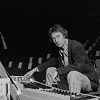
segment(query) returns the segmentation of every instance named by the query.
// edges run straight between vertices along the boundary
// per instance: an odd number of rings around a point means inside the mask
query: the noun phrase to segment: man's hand
[[[37,67],[35,68],[24,75],[24,77],[28,78],[32,76],[32,74],[33,74],[38,71],[38,68]]]
[[[58,74],[58,72],[56,71],[53,76],[53,81],[55,82],[60,81]]]

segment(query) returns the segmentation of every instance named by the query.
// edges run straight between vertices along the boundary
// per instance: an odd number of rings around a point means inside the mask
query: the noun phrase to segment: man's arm
[[[42,64],[32,69],[32,70],[28,72],[23,76],[29,78],[31,76],[36,72],[40,72],[48,68],[48,67],[52,67],[56,66],[57,62],[58,61],[54,58],[50,58]]]
[[[55,58],[50,58],[42,64],[38,66],[37,67],[39,71],[40,72],[50,67],[55,67],[57,64],[57,59]]]

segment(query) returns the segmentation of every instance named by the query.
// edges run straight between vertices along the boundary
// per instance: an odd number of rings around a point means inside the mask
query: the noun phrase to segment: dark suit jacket
[[[97,74],[95,70],[93,65],[89,59],[86,53],[84,48],[81,43],[75,40],[70,40],[69,38],[68,45],[68,54],[69,62],[68,66],[63,66],[61,59],[61,58],[58,54],[58,59],[55,58],[57,57],[51,58],[49,60],[38,66],[39,70],[41,71],[49,67],[55,67],[53,66],[57,67],[57,69],[59,76],[66,75],[71,71],[78,71],[84,74],[90,79],[92,85],[92,81],[94,86],[94,83],[96,83],[96,87],[98,87],[99,82],[98,79]]]

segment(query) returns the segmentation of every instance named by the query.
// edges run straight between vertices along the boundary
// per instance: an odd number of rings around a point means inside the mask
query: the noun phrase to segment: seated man
[[[62,26],[58,25],[54,25],[54,27],[50,28],[49,33],[50,39],[55,43],[58,48],[59,46],[59,55],[58,53],[57,57],[51,58],[49,60],[38,66],[29,72],[25,74],[26,77],[30,77],[33,73],[37,71],[37,72],[42,71],[45,69],[46,69],[46,84],[50,86],[52,86],[52,84],[56,83],[56,84],[63,79],[63,80],[67,81],[66,84],[66,86],[68,82],[68,87],[69,91],[73,92],[80,93],[82,90],[87,92],[92,91],[94,91],[98,89],[99,82],[97,76],[97,75],[94,68],[87,55],[84,48],[81,43],[75,40],[72,40],[68,38],[68,31],[63,28]]]

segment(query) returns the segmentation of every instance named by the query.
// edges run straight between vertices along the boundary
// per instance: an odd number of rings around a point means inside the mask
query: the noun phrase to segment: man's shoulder
[[[77,41],[78,40],[73,40],[69,39],[69,44],[76,45],[82,45],[81,42]]]

